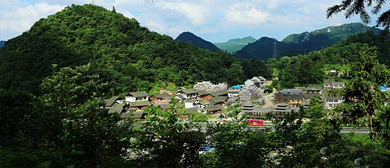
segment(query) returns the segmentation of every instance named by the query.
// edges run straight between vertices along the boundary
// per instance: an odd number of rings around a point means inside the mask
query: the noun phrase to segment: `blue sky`
[[[123,13],[125,16],[137,19],[142,25],[147,27],[152,30],[176,38],[182,31],[190,31],[207,40],[213,42],[223,42],[229,39],[250,36],[257,38],[265,36],[269,37],[273,37],[281,40],[288,35],[294,33],[300,33],[306,31],[311,31],[329,26],[341,25],[341,24],[360,21],[358,17],[354,17],[350,19],[345,19],[343,14],[341,13],[329,19],[326,18],[326,9],[331,6],[340,3],[342,0],[234,0],[154,0],[152,3],[151,0],[94,0],[95,4],[111,10],[114,5],[118,13]],[[91,3],[91,0],[0,0],[0,40],[6,40],[15,37],[28,30],[36,21],[49,15],[54,14],[65,7],[74,4],[82,4]]]

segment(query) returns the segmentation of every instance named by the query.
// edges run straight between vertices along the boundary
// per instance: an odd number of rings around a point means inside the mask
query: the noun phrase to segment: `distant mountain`
[[[311,32],[306,32],[299,34],[294,34],[290,35],[285,38],[280,42],[275,39],[265,37],[260,39],[255,42],[248,45],[236,52],[236,58],[260,58],[264,59],[272,57],[293,55],[317,50],[324,48],[346,39],[351,36],[369,31],[373,32],[374,34],[378,34],[382,31],[380,29],[368,27],[360,23],[352,23],[339,26],[335,26],[329,27]]]
[[[5,44],[6,41],[0,41],[0,48],[2,48]]]
[[[215,46],[215,45],[210,42],[203,39],[190,32],[183,32],[174,40],[178,42],[183,42],[192,44],[197,47],[199,48],[206,49],[212,51],[219,51],[219,48]]]
[[[230,39],[229,41],[220,43],[214,43],[219,49],[230,52],[231,53],[235,52],[241,49],[245,46],[256,41],[256,39],[250,36],[242,38]]]

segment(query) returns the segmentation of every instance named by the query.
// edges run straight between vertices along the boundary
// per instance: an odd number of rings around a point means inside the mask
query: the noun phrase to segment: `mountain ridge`
[[[217,47],[212,43],[208,41],[207,41],[200,37],[190,32],[186,31],[187,32],[182,32],[175,40],[176,42],[180,42],[189,43],[193,45],[202,49],[206,49],[212,51],[220,51],[218,47]]]
[[[286,37],[281,41],[275,40],[264,40],[267,38],[261,38],[255,42],[248,45],[244,47],[240,50],[235,53],[236,58],[246,59],[249,58],[258,58],[265,59],[273,57],[294,55],[317,50],[330,46],[338,42],[346,39],[351,36],[369,31],[379,34],[381,30],[376,28],[372,28],[364,25],[361,23],[351,23],[338,26],[332,26],[310,32],[307,31],[300,34],[292,34]]]

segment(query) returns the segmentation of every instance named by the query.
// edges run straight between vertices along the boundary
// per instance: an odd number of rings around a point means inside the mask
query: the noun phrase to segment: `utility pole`
[[[278,55],[277,46],[277,42],[275,38],[274,42],[273,51],[273,56],[275,59]]]

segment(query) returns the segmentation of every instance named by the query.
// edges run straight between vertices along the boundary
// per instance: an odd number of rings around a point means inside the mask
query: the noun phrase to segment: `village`
[[[346,84],[332,80],[324,80],[323,85],[319,85],[310,87],[297,87],[289,89],[284,89],[277,91],[269,87],[273,82],[260,76],[246,80],[244,84],[227,87],[229,86],[225,83],[214,84],[209,81],[198,82],[191,88],[185,88],[174,91],[169,91],[161,88],[158,94],[150,95],[144,91],[130,92],[126,94],[124,98],[117,96],[104,100],[105,104],[104,108],[108,109],[109,113],[118,113],[124,118],[133,117],[134,120],[143,120],[147,115],[146,109],[153,106],[166,110],[172,109],[172,101],[176,101],[184,112],[182,118],[187,120],[187,115],[194,114],[202,114],[210,116],[208,121],[229,121],[223,115],[226,110],[230,107],[238,105],[241,109],[241,115],[246,115],[248,119],[266,119],[268,114],[275,116],[282,116],[293,111],[299,111],[299,107],[307,108],[311,99],[315,97],[319,98],[324,104],[325,109],[332,110],[343,102],[343,98],[331,91],[344,88]],[[225,118],[224,120],[216,120],[216,118]],[[381,87],[382,92],[388,89]]]

